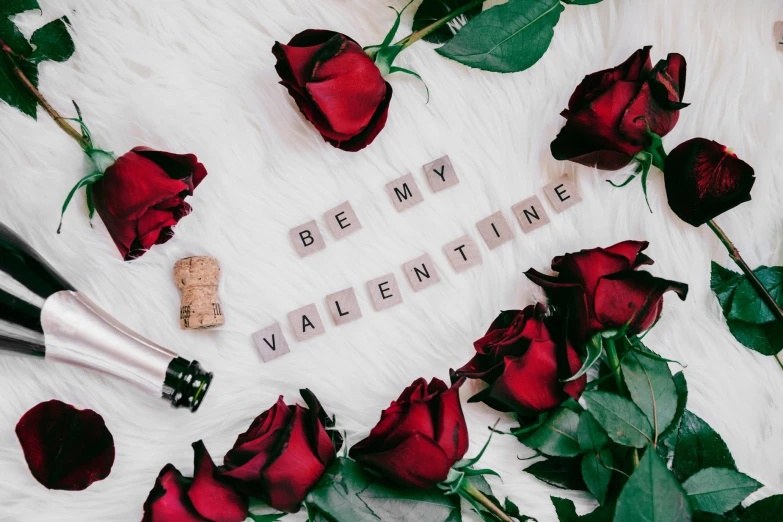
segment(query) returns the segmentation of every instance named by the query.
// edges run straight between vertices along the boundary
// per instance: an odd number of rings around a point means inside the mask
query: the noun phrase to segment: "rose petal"
[[[202,516],[212,522],[243,522],[246,518],[248,511],[248,502],[247,498],[228,485],[221,482],[216,478],[216,467],[202,441],[198,441],[192,444],[194,451],[194,476],[192,484],[187,493],[188,497],[196,511]]]
[[[602,170],[612,171],[621,169],[628,165],[634,157],[627,153],[610,149],[611,145],[599,138],[572,128],[567,122],[550,146],[553,157],[558,160],[569,160],[586,166],[595,167]]]
[[[286,45],[275,42],[272,51],[277,60],[275,67],[281,79],[285,82],[291,83],[301,88],[305,86],[308,78],[312,71],[312,59],[323,44],[340,34],[332,31],[318,30],[307,30],[298,34]]]
[[[167,464],[158,475],[155,485],[149,494],[143,506],[144,512],[142,522],[210,522],[195,511],[187,495],[187,490],[191,483],[190,479],[184,478],[178,470],[171,464]]]
[[[207,172],[203,164],[200,163],[195,155],[191,154],[176,154],[168,152],[155,150],[145,147],[135,147],[132,151],[141,156],[151,160],[165,171],[170,178],[181,180],[188,185],[188,194],[193,196],[193,191],[203,180],[207,176]]]
[[[374,453],[365,453],[357,451],[355,445],[350,452],[350,456],[362,465],[377,471],[390,480],[402,485],[425,489],[432,488],[447,478],[449,470],[454,463],[435,441],[420,434],[416,434],[400,442],[398,446]]]
[[[115,454],[113,438],[100,415],[89,409],[81,410],[57,400],[52,400],[37,405],[24,414],[16,426],[16,432],[29,468],[36,480],[49,489],[76,491],[85,489],[94,482],[105,479],[110,473],[114,462]]]
[[[587,75],[575,90],[569,101],[569,110],[577,111],[605,92],[611,86],[620,81],[636,81],[653,68],[649,57],[651,46],[645,46],[644,48],[636,51],[624,62],[618,66]]]
[[[740,159],[731,151],[717,142],[701,138],[695,138],[680,145],[671,152],[666,160],[664,176],[668,201],[671,208],[683,221],[697,227],[733,208],[751,199],[750,193],[755,181],[755,175],[752,167]]]
[[[437,399],[437,409],[434,413],[435,425],[435,440],[443,450],[447,457],[455,461],[462,459],[469,447],[468,431],[460,401],[459,390],[465,379],[459,379],[454,385],[441,393]]]
[[[611,328],[620,328],[629,323],[628,334],[638,334],[650,328],[659,317],[662,309],[661,305],[664,293],[670,290],[676,292],[682,301],[687,297],[688,288],[685,284],[654,277],[649,272],[640,272],[628,271],[606,276],[600,280],[595,297],[595,311],[598,321],[602,323],[606,329]]]

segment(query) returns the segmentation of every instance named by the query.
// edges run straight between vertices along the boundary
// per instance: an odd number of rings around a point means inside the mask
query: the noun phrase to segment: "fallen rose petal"
[[[37,405],[24,414],[16,426],[16,433],[21,445],[30,471],[41,484],[50,489],[76,491],[85,489],[95,482],[104,479],[110,474],[115,458],[115,451],[113,438],[100,415],[89,409],[81,410],[57,400],[52,400]]]

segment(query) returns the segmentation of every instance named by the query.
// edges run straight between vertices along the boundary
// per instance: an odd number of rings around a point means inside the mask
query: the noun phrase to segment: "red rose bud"
[[[467,452],[469,442],[467,428],[459,398],[459,388],[465,379],[460,380],[451,387],[435,377],[428,385],[425,379],[420,378],[402,392],[399,398],[383,411],[380,420],[367,437],[351,448],[349,456],[364,466],[379,472],[388,479],[399,484],[421,488],[432,488],[447,478],[449,471]]]
[[[493,322],[485,336],[474,343],[476,354],[466,365],[456,371],[457,376],[484,380],[490,387],[471,398],[471,402],[480,401],[499,411],[526,414],[542,412],[557,407],[570,396],[578,400],[586,386],[586,376],[572,382],[562,383],[580,369],[582,364],[571,344],[564,340],[559,346],[552,338],[543,318],[544,308],[540,305],[527,307],[522,311],[505,311]]]
[[[291,406],[285,405],[282,395],[274,406],[257,417],[246,432],[240,435],[231,450],[226,454],[221,475],[248,494],[260,498],[276,509],[290,513],[298,511],[310,488],[314,486],[336,458],[335,446],[324,424],[324,415],[319,403],[307,389],[302,392],[310,409],[295,405]]]
[[[370,144],[385,126],[389,106],[392,96],[392,87],[384,80],[380,71],[373,61],[354,40],[340,33],[320,30],[307,30],[295,36],[287,45],[276,42],[272,50],[277,60],[276,69],[281,81],[304,115],[316,128],[327,142],[338,148],[348,151],[358,151]]]
[[[136,147],[119,158],[105,170],[105,175],[91,186],[92,196],[97,210],[125,261],[139,257],[155,244],[163,244],[173,237],[172,227],[183,217],[190,213],[191,207],[185,200],[207,175],[207,171],[193,154],[182,155],[153,150],[145,147]]]
[[[194,452],[194,479],[186,478],[171,464],[167,464],[161,471],[152,490],[144,504],[144,515],[141,522],[241,522],[246,519],[248,512],[248,499],[228,485],[220,481],[214,464],[202,441],[193,444]]]
[[[567,308],[570,312],[572,335],[575,342],[583,343],[595,333],[627,327],[626,334],[638,334],[650,328],[661,315],[664,292],[672,290],[683,300],[687,297],[688,285],[655,277],[648,273],[635,271],[641,266],[652,264],[652,260],[641,252],[649,246],[648,242],[626,241],[607,248],[598,248],[553,258],[552,269],[560,273],[556,276],[548,276],[531,269],[525,273],[528,278],[545,289],[551,303],[558,307]]]
[[[568,160],[605,170],[616,170],[628,165],[636,154],[649,144],[648,125],[650,131],[662,137],[670,132],[678,121],[679,112],[686,104],[681,103],[685,88],[686,72],[686,61],[680,54],[669,54],[666,60],[661,60],[653,69],[649,55],[651,47],[647,46],[637,51],[620,66],[587,75],[571,96],[568,108],[561,113],[568,121],[551,145],[552,156],[559,160]]]
[[[24,414],[16,426],[16,432],[29,468],[36,480],[49,489],[76,491],[84,490],[94,482],[105,479],[110,473],[115,459],[115,451],[113,438],[100,415],[89,409],[79,410],[72,406],[56,400],[52,400],[37,405]]]
[[[750,192],[755,182],[754,169],[735,155],[731,150],[714,141],[701,138],[695,138],[681,144],[670,152],[666,160],[664,173],[667,196],[670,207],[682,220],[696,227],[741,204],[751,200]]]

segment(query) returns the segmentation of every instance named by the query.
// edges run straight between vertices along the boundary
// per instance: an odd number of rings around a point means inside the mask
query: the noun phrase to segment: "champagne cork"
[[[180,313],[180,324],[182,329],[202,329],[211,328],[223,325],[225,321],[221,309],[218,293],[220,270],[218,261],[211,257],[200,256],[182,259],[175,264],[174,271],[175,282],[182,294]]]

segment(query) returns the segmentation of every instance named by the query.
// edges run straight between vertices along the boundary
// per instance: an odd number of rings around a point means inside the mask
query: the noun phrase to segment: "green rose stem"
[[[437,30],[455,18],[483,4],[486,0],[474,0],[451,12],[442,18],[434,22],[428,26],[418,31],[413,33],[394,44],[403,46],[401,50],[405,49],[417,41],[425,37],[431,33]]]
[[[493,514],[504,522],[513,522],[513,520],[484,494],[476,488],[467,482],[465,482],[459,487],[462,493],[468,495],[488,509]]]
[[[753,287],[775,317],[783,324],[783,309],[769,292],[767,288],[761,283],[751,268],[744,260],[736,247],[721,228],[716,224],[714,220],[711,220],[706,223],[715,234],[728,251],[730,257],[739,267],[746,276]],[[664,173],[665,161],[667,156],[662,146],[660,146],[650,151],[653,156],[653,164]],[[783,368],[783,363],[777,353],[775,358],[782,370]]]
[[[17,78],[36,99],[41,106],[53,119],[58,126],[70,136],[79,143],[83,150],[87,150],[91,147],[88,141],[55,110],[32,83],[18,66],[14,58],[19,56],[0,39],[0,47],[8,59]]]

